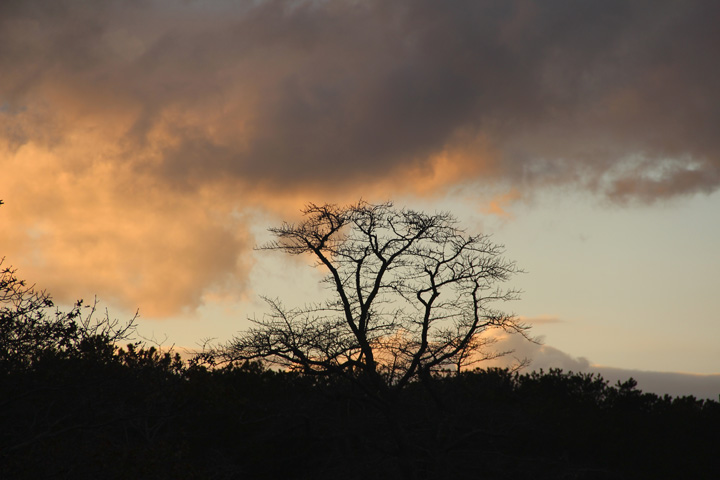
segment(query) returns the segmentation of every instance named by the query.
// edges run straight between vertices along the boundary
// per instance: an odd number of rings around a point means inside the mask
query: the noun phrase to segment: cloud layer
[[[567,372],[599,374],[612,385],[632,378],[637,381],[637,388],[644,392],[653,393],[660,395],[683,396],[691,395],[699,398],[716,400],[720,399],[720,374],[694,374],[690,373],[649,371],[611,367],[592,364],[586,357],[575,357],[554,347],[540,343],[529,342],[519,335],[500,334],[496,338],[497,342],[493,346],[493,350],[502,352],[507,351],[512,353],[477,365],[482,368],[489,367],[511,368],[517,366],[519,361],[526,361],[530,362],[520,372],[560,369]]]
[[[18,259],[49,288],[62,296],[68,284],[80,284],[117,297],[127,305],[155,303],[157,315],[199,306],[205,293],[227,284],[242,285],[248,268],[247,251],[252,242],[243,215],[249,208],[295,206],[299,200],[437,192],[457,184],[503,185],[515,197],[556,185],[590,189],[617,202],[642,201],[717,190],[720,183],[720,139],[715,130],[720,118],[720,66],[713,56],[720,39],[718,2],[669,0],[573,2],[569,1],[414,1],[105,2],[9,0],[0,5],[0,187],[3,255]]]

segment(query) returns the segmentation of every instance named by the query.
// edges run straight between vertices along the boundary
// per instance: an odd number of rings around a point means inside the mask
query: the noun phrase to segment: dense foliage
[[[720,403],[691,397],[673,398],[640,393],[631,381],[612,387],[599,377],[557,371],[521,375],[504,370],[484,370],[434,377],[430,383],[412,383],[399,391],[390,409],[370,403],[352,384],[331,378],[270,371],[253,362],[216,369],[186,364],[167,353],[131,345],[107,355],[69,355],[46,358],[29,368],[0,373],[0,479],[81,478],[273,479],[278,478],[509,478],[522,479],[715,478],[720,466],[717,451],[717,433],[720,429]]]

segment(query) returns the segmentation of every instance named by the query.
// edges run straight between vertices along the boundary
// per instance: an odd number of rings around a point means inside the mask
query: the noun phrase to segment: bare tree
[[[495,355],[485,351],[489,339],[483,334],[494,328],[526,335],[526,327],[514,317],[494,308],[492,303],[515,299],[519,292],[499,286],[519,271],[514,263],[503,258],[504,247],[492,242],[487,235],[469,235],[459,228],[456,219],[448,213],[429,214],[405,209],[395,209],[391,203],[374,205],[361,201],[354,205],[346,206],[309,204],[303,211],[304,220],[296,224],[287,223],[269,230],[277,239],[259,248],[315,257],[316,266],[328,271],[324,281],[332,292],[331,300],[299,308],[287,308],[278,300],[266,298],[272,313],[254,321],[256,325],[214,353],[223,361],[263,359],[273,364],[311,374],[331,374],[346,375],[378,388],[401,387],[414,379],[442,369],[459,369],[475,360]]]

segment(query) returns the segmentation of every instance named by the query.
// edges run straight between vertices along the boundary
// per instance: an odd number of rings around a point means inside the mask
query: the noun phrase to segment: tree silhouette
[[[36,288],[17,276],[15,267],[2,267],[4,259],[0,257],[0,344],[4,345],[0,350],[0,368],[5,371],[23,370],[30,367],[42,359],[48,357],[87,355],[113,355],[115,342],[128,339],[134,333],[136,316],[127,323],[123,323],[109,317],[108,313],[103,317],[95,317],[97,302],[87,307],[89,311],[83,312],[83,301],[79,300],[68,312],[57,309],[50,295],[46,292]]]
[[[518,292],[498,285],[519,271],[514,262],[504,259],[504,246],[493,243],[487,235],[469,235],[457,226],[457,220],[448,213],[427,214],[411,210],[393,208],[392,203],[372,204],[361,202],[348,206],[310,204],[303,211],[303,222],[268,229],[277,239],[259,248],[263,250],[277,250],[293,255],[310,255],[327,274],[324,281],[333,294],[331,300],[298,308],[287,308],[278,300],[266,298],[272,313],[254,321],[256,325],[213,353],[222,361],[265,359],[269,363],[310,374],[343,375],[374,389],[400,388],[417,378],[423,378],[438,370],[458,369],[477,360],[497,355],[484,349],[491,340],[483,334],[494,328],[525,335],[527,328],[514,317],[492,307],[493,302],[516,299]]]

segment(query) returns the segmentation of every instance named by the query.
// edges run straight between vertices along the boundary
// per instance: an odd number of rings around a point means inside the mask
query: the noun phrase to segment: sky
[[[266,228],[297,217],[304,203],[393,202],[400,207],[454,213],[468,231],[490,234],[526,272],[513,280],[523,298],[506,307],[531,324],[542,346],[503,339],[536,367],[600,372],[612,379],[634,376],[647,391],[710,396],[720,395],[720,253],[720,90],[719,2],[656,0],[621,1],[511,0],[157,1],[6,0],[0,3],[0,200],[0,257],[61,303],[97,298],[115,316],[128,319],[139,308],[139,329],[147,336],[185,348],[195,348],[208,338],[224,341],[249,325],[247,318],[263,311],[260,294],[297,302],[322,293],[309,263],[253,250],[267,238]]]

